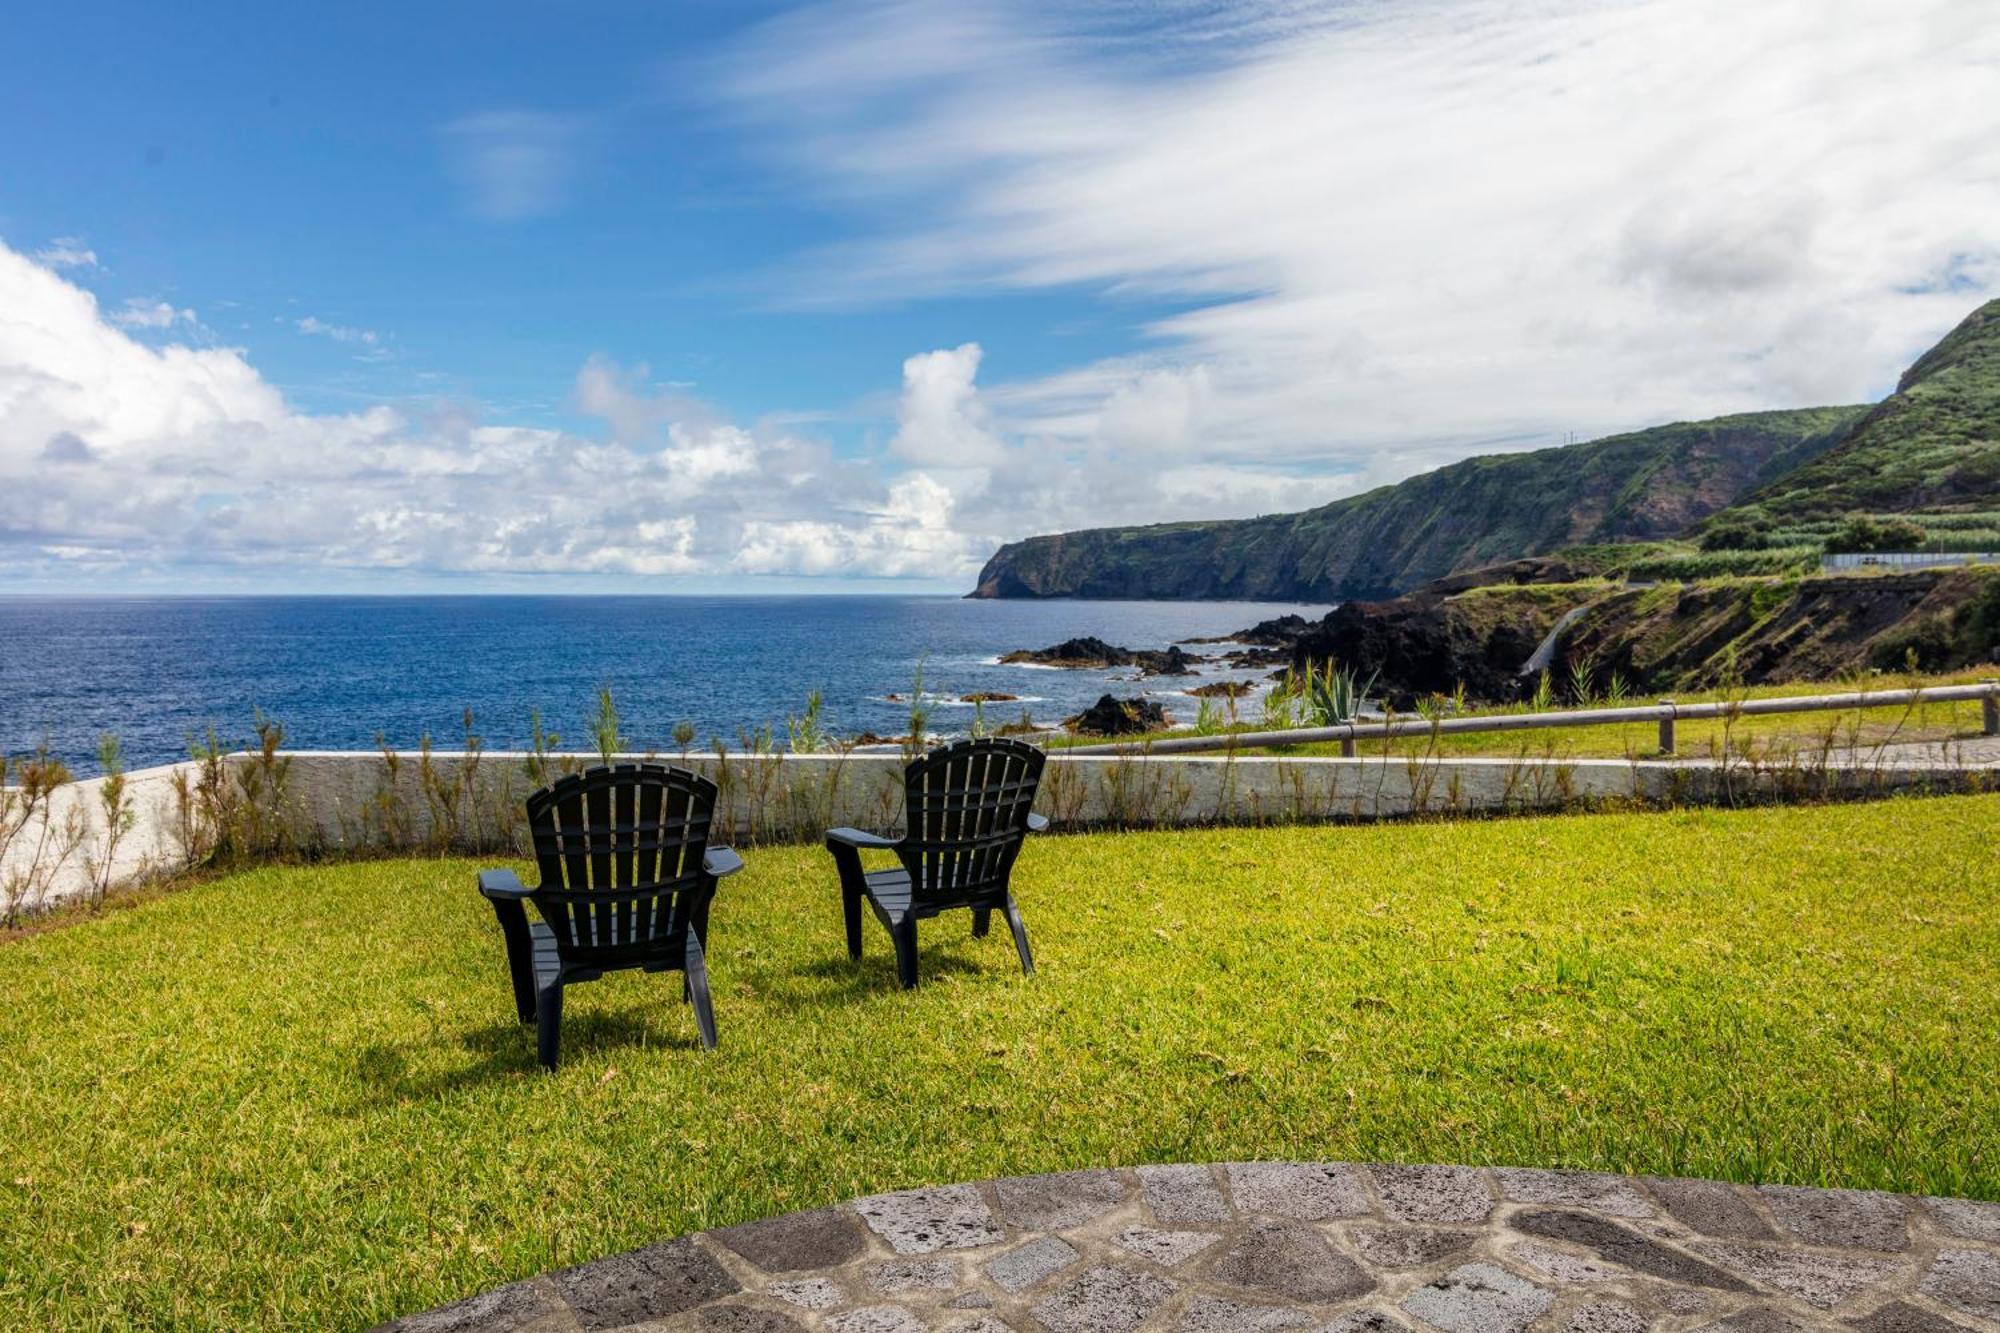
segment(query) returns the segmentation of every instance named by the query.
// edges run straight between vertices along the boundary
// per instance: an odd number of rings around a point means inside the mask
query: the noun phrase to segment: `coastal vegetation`
[[[916,1184],[1081,1166],[1256,1157],[1521,1163],[2000,1198],[2000,1105],[1989,1086],[2000,1043],[2000,797],[1976,795],[1811,808],[1060,837],[1038,842],[1016,869],[1016,889],[1036,926],[1039,975],[1022,979],[1002,938],[925,935],[922,990],[900,992],[886,950],[846,963],[831,872],[819,848],[760,848],[716,905],[711,966],[723,1046],[704,1057],[685,1009],[642,980],[612,976],[571,1000],[563,1074],[545,1077],[513,1021],[494,920],[470,885],[478,861],[429,859],[254,868],[72,928],[0,944],[14,1018],[1,1038],[0,1306],[24,1327],[351,1328],[669,1235]]]

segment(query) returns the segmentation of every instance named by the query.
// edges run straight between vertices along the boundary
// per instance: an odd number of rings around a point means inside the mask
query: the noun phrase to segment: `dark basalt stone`
[[[605,1330],[687,1311],[741,1290],[738,1283],[717,1262],[690,1239],[681,1238],[556,1273],[552,1278],[585,1330]]]
[[[1209,1268],[1211,1280],[1277,1299],[1307,1303],[1330,1303],[1355,1298],[1375,1288],[1374,1279],[1352,1260],[1333,1251],[1315,1227],[1299,1223],[1251,1223],[1241,1238]]]
[[[710,1234],[725,1246],[766,1272],[783,1273],[837,1266],[857,1257],[865,1246],[865,1237],[852,1215],[841,1210],[829,1208],[766,1219],[718,1230]]]
[[[1512,1220],[1513,1229],[1529,1235],[1577,1244],[1595,1251],[1601,1257],[1638,1272],[1676,1282],[1733,1292],[1751,1292],[1749,1284],[1713,1266],[1661,1244],[1645,1236],[1595,1215],[1557,1210],[1537,1210],[1521,1214]]]
[[[1142,733],[1163,728],[1169,723],[1164,709],[1156,702],[1142,698],[1118,699],[1107,693],[1085,711],[1065,721],[1065,726],[1078,734],[1113,736]]]

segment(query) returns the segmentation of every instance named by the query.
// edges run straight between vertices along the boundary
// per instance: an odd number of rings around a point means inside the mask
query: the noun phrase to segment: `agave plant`
[[[1379,672],[1371,673],[1364,682],[1353,669],[1340,666],[1336,661],[1328,660],[1318,669],[1308,669],[1303,681],[1304,703],[1307,712],[1317,726],[1333,726],[1352,722],[1357,717],[1361,704],[1378,679]]]

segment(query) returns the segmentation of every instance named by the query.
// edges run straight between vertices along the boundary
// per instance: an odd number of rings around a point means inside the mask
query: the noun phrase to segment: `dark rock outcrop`
[[[1167,726],[1170,721],[1160,703],[1142,698],[1118,699],[1106,693],[1094,704],[1083,712],[1066,720],[1064,726],[1078,734],[1108,736],[1127,735],[1159,730]]]
[[[1015,650],[1000,657],[1002,663],[1039,665],[1075,669],[1089,669],[1137,665],[1145,675],[1192,675],[1198,663],[1177,644],[1163,650],[1135,650],[1112,645],[1097,637],[1080,637],[1039,650]]]
[[[1383,695],[1393,707],[1407,710],[1422,696],[1451,693],[1461,686],[1474,699],[1494,701],[1514,699],[1519,691],[1519,669],[1574,600],[1496,596],[1482,593],[1467,597],[1414,596],[1384,602],[1343,604],[1294,644],[1293,669],[1303,670],[1330,660],[1366,676],[1377,673]]]
[[[1287,615],[1259,622],[1243,630],[1227,635],[1183,640],[1191,644],[1237,644],[1287,647],[1317,622],[1296,614]]]

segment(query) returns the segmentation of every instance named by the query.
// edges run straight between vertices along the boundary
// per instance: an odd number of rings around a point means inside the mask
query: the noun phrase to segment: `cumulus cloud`
[[[463,117],[445,126],[441,134],[448,168],[464,192],[468,209],[476,216],[494,222],[515,222],[555,214],[565,205],[574,177],[583,123],[577,117],[532,110],[495,110]]]
[[[978,343],[965,343],[955,348],[930,351],[908,358],[903,364],[903,389],[898,412],[898,429],[891,443],[892,452],[908,461],[957,467],[986,465],[996,460],[1003,446],[993,432],[974,384],[983,353]]]
[[[924,465],[921,483],[903,488],[905,518],[913,514],[920,498],[932,528],[948,522],[983,552],[1026,533],[1156,520],[1165,515],[1239,516],[1306,507],[1354,490],[1355,477],[1298,470],[1283,464],[1206,463],[1195,443],[1201,434],[1209,377],[1206,366],[1163,367],[1143,362],[1104,362],[1068,375],[987,390],[976,381],[982,357],[977,343],[923,353],[906,360],[891,454]]]
[[[1124,4],[863,0],[818,6],[766,24],[720,67],[720,99],[800,178],[865,221],[871,234],[819,255],[798,290],[859,304],[937,294],[1065,287],[1170,301],[1176,311],[1146,323],[1147,365],[1083,365],[1039,383],[993,386],[988,403],[1006,428],[1112,454],[1144,437],[1210,478],[1292,467],[1362,483],[1467,454],[1734,410],[1867,399],[1884,391],[1904,362],[2000,285],[2000,31],[1985,0],[1555,0],[1418,0],[1385,6],[1296,0],[1172,8],[1158,28],[1137,34]]]
[[[725,421],[673,388],[653,388],[642,371],[594,359],[577,374],[578,407],[604,421],[608,438],[486,421],[467,409],[411,413],[382,405],[347,414],[310,414],[291,405],[236,349],[141,343],[64,276],[0,244],[0,567],[16,577],[60,566],[112,575],[138,568],[335,569],[500,575],[729,576],[733,575],[956,576],[984,553],[953,521],[952,493],[922,473],[838,456],[822,441]]]

